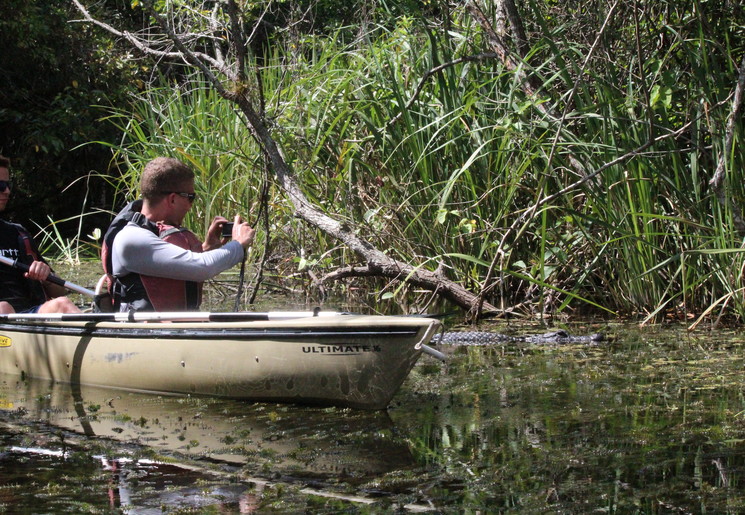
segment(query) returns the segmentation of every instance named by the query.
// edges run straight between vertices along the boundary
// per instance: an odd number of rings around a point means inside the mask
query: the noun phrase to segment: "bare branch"
[[[510,24],[512,36],[512,38],[516,45],[520,56],[525,57],[529,48],[527,36],[516,6],[514,0],[502,0],[502,5]]]
[[[239,82],[244,82],[246,77],[245,75],[247,62],[246,50],[245,46],[247,42],[243,31],[238,14],[238,8],[233,0],[227,0],[227,12],[230,20],[233,39],[233,43],[236,53],[236,74]]]
[[[565,103],[565,107],[558,125],[547,161],[550,167],[553,160],[567,116],[577,90],[581,83],[578,78],[575,82]],[[611,7],[607,14],[603,24],[597,34],[594,42],[587,54],[580,70],[580,77],[582,76],[591,58],[598,46],[605,31],[619,2],[617,0]]]
[[[75,5],[83,16],[85,21],[93,24],[120,38],[124,39],[143,53],[163,58],[176,59],[183,59],[183,53],[157,49],[153,47],[151,39],[142,39],[131,33],[126,31],[119,31],[112,26],[92,17],[87,9],[81,4],[79,0],[72,0]],[[200,59],[210,63],[211,66],[228,76],[233,74],[220,62],[207,54],[196,52],[193,54]],[[193,34],[189,34],[184,37],[193,38],[197,36]],[[201,37],[207,35],[198,35]]]
[[[460,306],[473,306],[474,294],[461,286],[450,282],[438,271],[430,271],[405,265],[391,261],[389,264],[369,264],[365,266],[354,266],[337,269],[321,278],[319,283],[329,282],[352,277],[381,277],[403,282],[413,286],[423,288],[437,293],[442,297]],[[487,312],[491,314],[498,311],[496,307],[487,304]]]
[[[420,80],[412,96],[402,110],[387,123],[387,127],[396,123],[403,115],[404,111],[410,109],[423,89],[424,86],[430,77],[450,67],[466,62],[482,61],[488,59],[492,59],[498,57],[498,55],[494,53],[487,53],[483,54],[462,57],[440,65],[427,71]]]
[[[726,166],[727,161],[733,148],[734,134],[737,122],[740,116],[745,88],[745,55],[740,65],[738,80],[734,92],[730,114],[726,126],[725,142],[719,158],[715,172],[709,183],[716,195],[721,205],[725,206],[729,205],[732,211],[735,225],[738,231],[741,235],[745,235],[745,222],[741,210],[727,197],[724,185]]]
[[[524,68],[521,64],[511,53],[501,38],[494,29],[484,13],[475,1],[471,0],[467,3],[466,8],[479,23],[488,39],[490,47],[507,68],[514,72],[521,84],[524,92],[530,97],[537,98],[538,87],[533,85],[528,77],[525,73]],[[545,106],[539,102],[536,106],[538,110],[546,114],[550,114]]]
[[[514,57],[500,37],[493,28],[483,11],[474,0],[469,0],[466,5],[467,10],[477,20],[488,39],[489,45],[502,61],[505,66],[514,73],[521,85],[523,91],[527,97],[535,100],[534,105],[537,110],[545,116],[555,122],[560,118],[538,94],[540,87],[534,84],[532,79],[525,72],[525,66],[523,61]],[[568,159],[572,170],[580,176],[585,174],[585,167],[573,156],[569,154]]]

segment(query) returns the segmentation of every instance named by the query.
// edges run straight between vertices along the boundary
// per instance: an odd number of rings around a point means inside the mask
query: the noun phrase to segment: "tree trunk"
[[[709,184],[717,197],[721,205],[730,207],[732,211],[734,223],[738,232],[745,237],[745,220],[739,207],[734,204],[731,199],[726,193],[725,182],[725,177],[726,163],[733,148],[734,136],[736,125],[741,112],[743,97],[745,93],[745,57],[744,55],[740,65],[738,79],[734,91],[731,111],[727,123],[726,128],[724,145],[719,158],[715,172]]]

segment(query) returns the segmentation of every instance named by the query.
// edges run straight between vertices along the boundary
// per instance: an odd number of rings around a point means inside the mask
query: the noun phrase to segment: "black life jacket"
[[[17,309],[26,309],[46,302],[49,298],[41,282],[34,280],[26,279],[20,271],[14,270],[12,273],[20,275],[20,281],[14,280],[14,285],[5,285],[6,290],[4,293],[10,295],[15,295],[14,300],[10,302],[16,305]],[[19,263],[30,266],[35,260],[45,262],[40,255],[31,235],[22,225],[5,221],[0,221],[3,224],[7,226],[16,232],[16,247],[18,252],[16,258]],[[0,265],[4,267],[7,265]]]
[[[101,311],[119,311],[123,303],[131,311],[180,311],[197,310],[201,303],[202,283],[157,277],[131,273],[121,276],[114,276],[111,253],[116,236],[130,221],[165,240],[182,248],[196,252],[202,252],[201,241],[187,229],[149,221],[141,212],[142,200],[136,200],[128,205],[115,217],[104,236],[102,248],[102,262],[108,285],[108,296],[102,295],[95,303]]]

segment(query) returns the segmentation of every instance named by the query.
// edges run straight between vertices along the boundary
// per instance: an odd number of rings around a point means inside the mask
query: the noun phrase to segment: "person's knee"
[[[59,312],[64,313],[79,313],[82,311],[67,297],[59,297],[56,299],[59,303],[58,308]]]
[[[38,311],[40,313],[78,313],[82,311],[67,297],[57,297],[41,305]]]
[[[0,314],[10,314],[15,313],[15,309],[12,306],[12,305],[5,301],[0,301]]]

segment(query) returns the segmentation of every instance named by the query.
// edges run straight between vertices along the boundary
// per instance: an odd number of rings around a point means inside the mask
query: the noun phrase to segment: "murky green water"
[[[421,382],[421,372],[409,383],[401,408],[405,415],[392,415],[402,431],[416,432],[418,428],[426,428],[414,442],[439,470],[450,473],[460,484],[461,490],[445,488],[441,502],[476,509],[539,512],[545,510],[579,513],[600,511],[654,513],[742,513],[744,503],[742,476],[745,452],[745,399],[743,395],[743,348],[740,334],[703,334],[691,337],[673,329],[644,332],[629,328],[617,328],[617,342],[597,347],[513,347],[458,349],[449,370],[436,381]]]
[[[745,507],[742,475],[745,464],[745,399],[743,395],[743,350],[739,333],[686,335],[682,330],[615,328],[616,341],[600,346],[541,346],[521,344],[446,348],[450,360],[444,365],[424,355],[387,412],[365,412],[147,395],[92,388],[77,388],[0,376],[0,392],[3,452],[0,456],[0,508],[13,513],[130,511],[139,513],[275,511],[366,512],[407,505],[410,510],[510,512],[741,513]]]
[[[424,355],[386,412],[364,412],[150,395],[57,385],[0,375],[0,511],[12,513],[115,513],[386,512],[394,509],[446,513],[740,513],[745,511],[745,415],[743,337],[732,331],[686,333],[682,327],[648,328],[589,325],[567,327],[577,334],[607,330],[615,340],[601,345],[546,346],[510,343],[484,347],[439,347],[449,355],[446,365]],[[542,333],[543,327],[521,328]],[[493,327],[502,332],[515,328]]]

